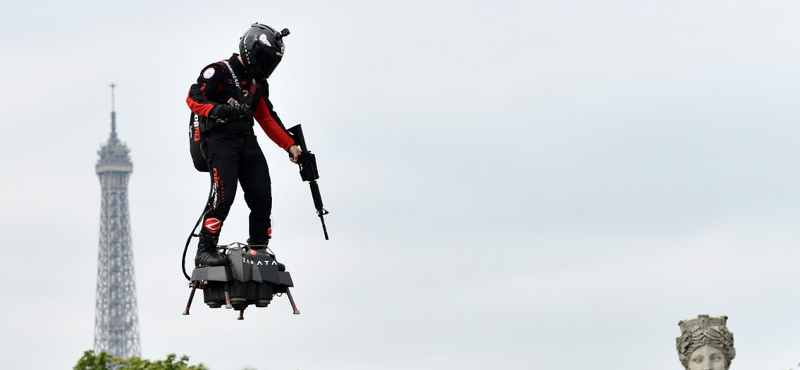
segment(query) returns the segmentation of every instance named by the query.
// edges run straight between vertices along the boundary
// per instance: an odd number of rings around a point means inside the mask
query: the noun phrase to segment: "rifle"
[[[319,177],[316,162],[315,155],[308,150],[305,141],[301,126],[299,124],[288,129],[288,131],[292,136],[296,144],[299,145],[302,151],[297,160],[302,181],[308,181],[310,186],[313,201],[318,215],[321,221],[325,239],[329,240],[328,234],[323,216],[330,213],[324,209],[319,187],[316,181]]]

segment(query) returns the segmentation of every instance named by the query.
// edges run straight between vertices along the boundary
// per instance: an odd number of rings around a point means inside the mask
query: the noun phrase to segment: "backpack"
[[[204,125],[206,118],[202,117],[192,112],[190,116],[189,127],[190,153],[195,169],[201,172],[209,172],[208,163],[203,153],[206,136],[201,129],[201,120]]]

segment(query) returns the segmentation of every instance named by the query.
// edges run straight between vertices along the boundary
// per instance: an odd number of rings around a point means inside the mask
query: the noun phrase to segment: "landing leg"
[[[288,287],[287,286],[286,291],[287,295],[290,302],[292,306],[293,312],[293,314],[298,315],[300,314],[300,312],[297,308],[292,296]]]
[[[191,285],[192,289],[186,306],[184,311],[183,311],[182,315],[189,315],[190,313],[190,309],[197,287],[198,282],[193,282],[189,285]]]
[[[226,282],[224,286],[224,291],[226,303],[226,309],[232,309],[231,300],[229,294],[228,288],[228,284]]]

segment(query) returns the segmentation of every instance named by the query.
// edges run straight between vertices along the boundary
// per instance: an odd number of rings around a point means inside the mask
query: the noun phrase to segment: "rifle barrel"
[[[325,240],[329,240],[328,234],[326,226],[323,215],[325,215],[321,213],[319,215],[321,222],[324,234]],[[325,214],[327,214],[327,210],[326,212]]]

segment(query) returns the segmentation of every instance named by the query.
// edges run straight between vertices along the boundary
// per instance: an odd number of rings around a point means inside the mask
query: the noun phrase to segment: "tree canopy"
[[[184,355],[177,359],[177,355],[173,354],[169,354],[165,360],[150,361],[137,357],[133,357],[126,359],[116,357],[112,357],[108,354],[104,352],[96,354],[91,350],[84,352],[83,356],[78,361],[73,370],[168,370],[210,370],[202,364],[194,365],[188,365],[189,357]]]

